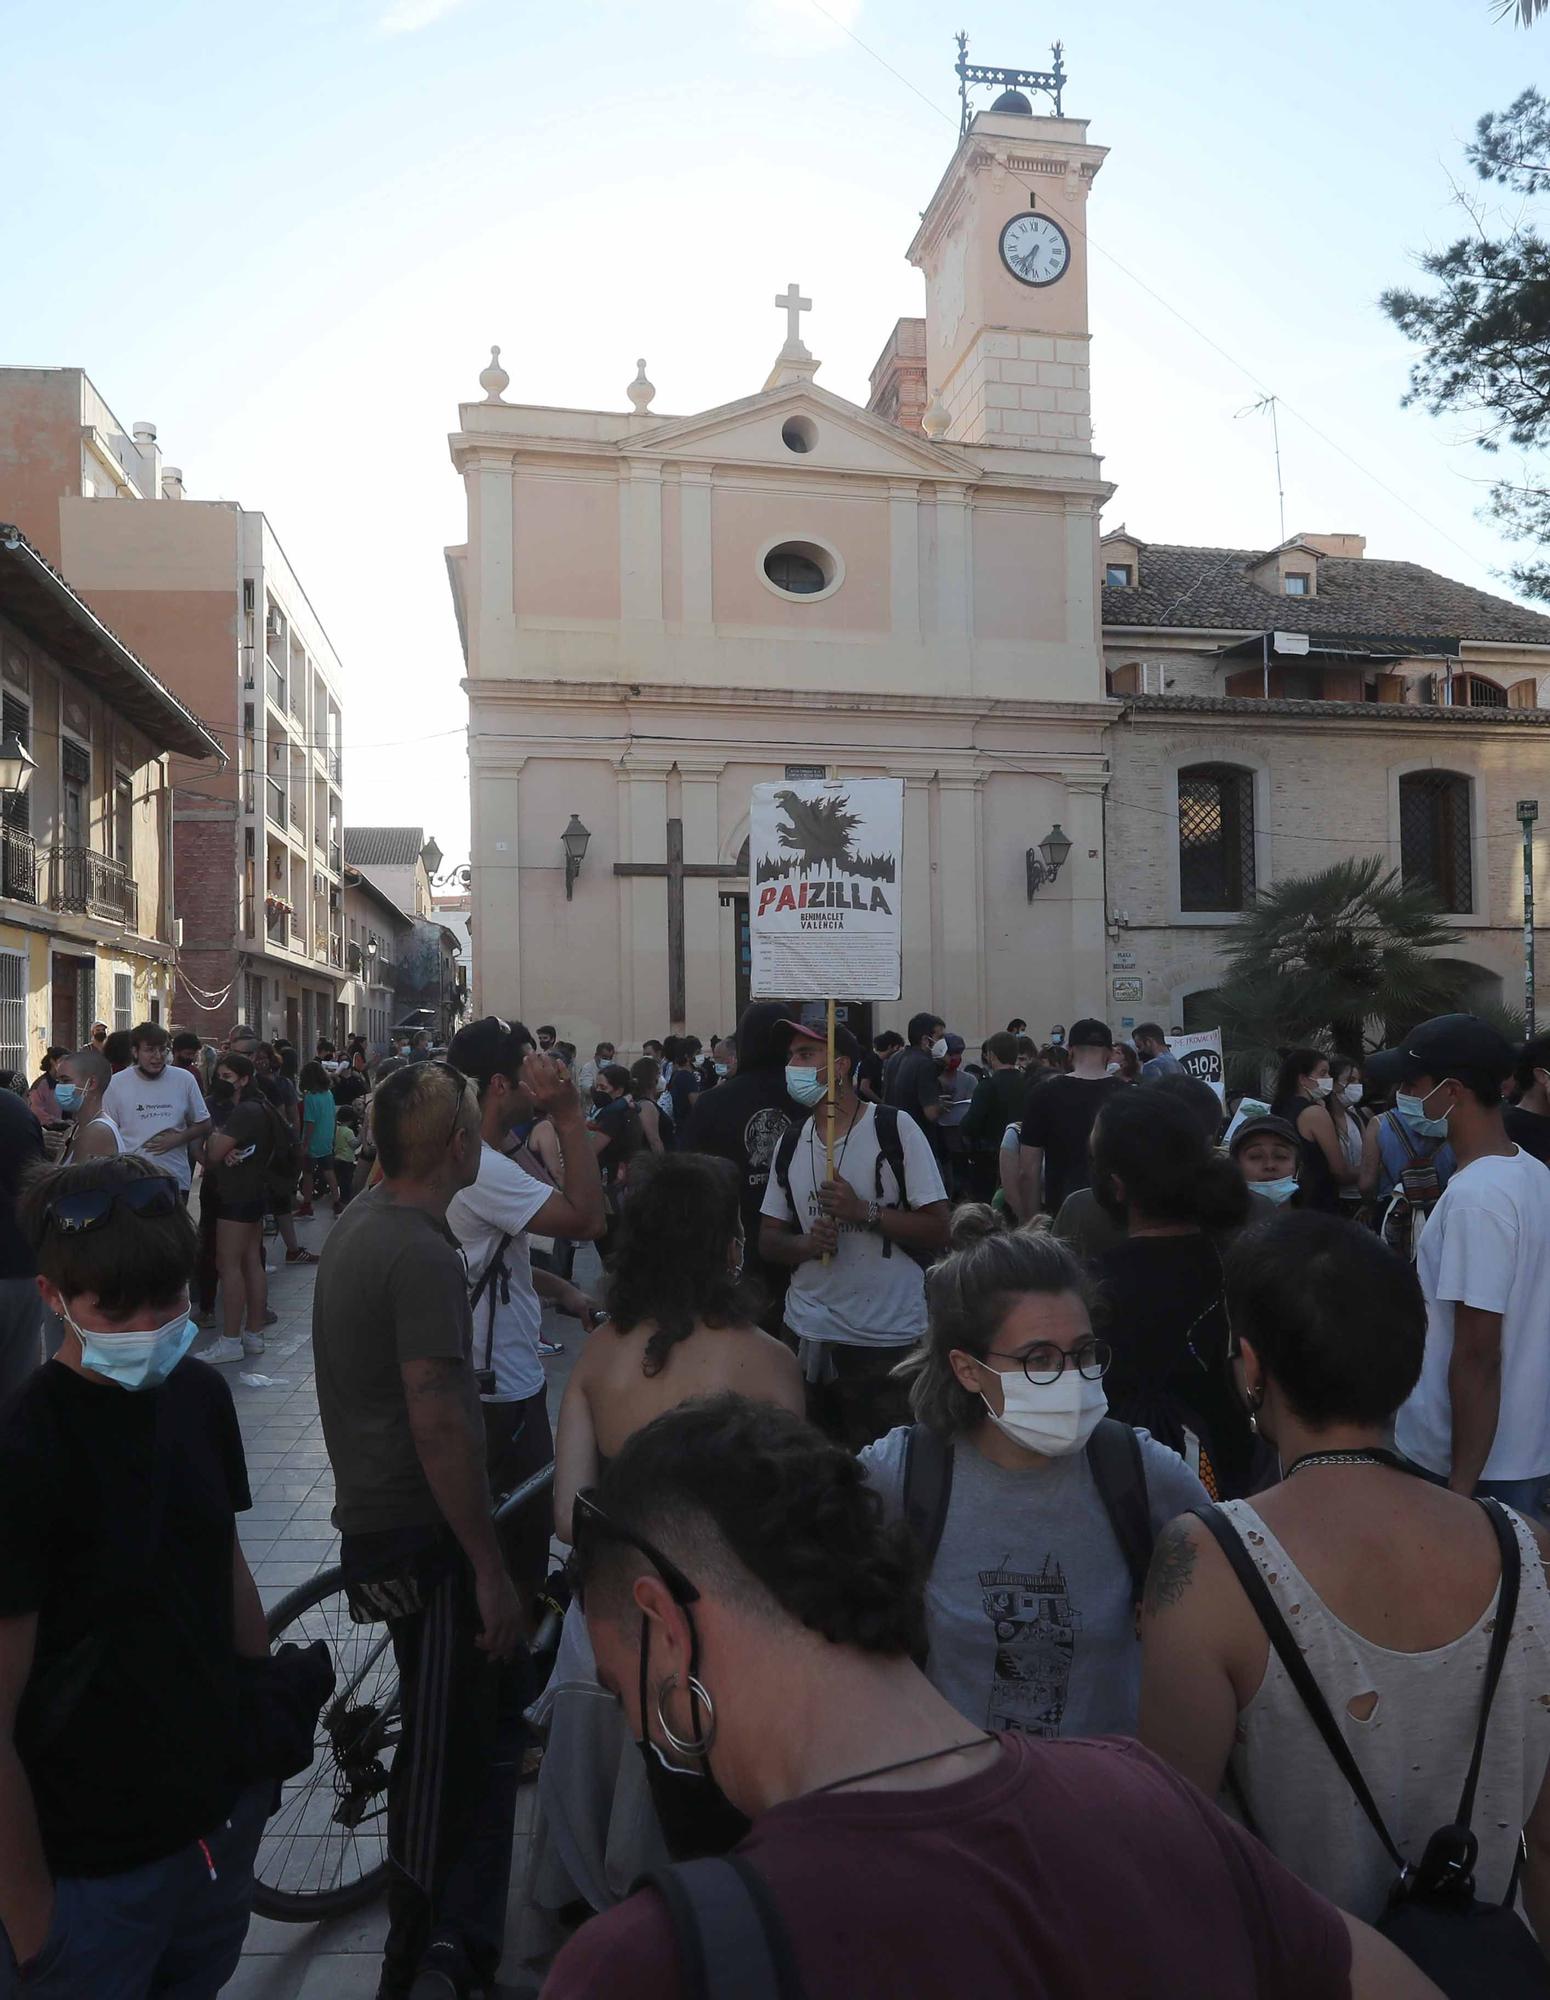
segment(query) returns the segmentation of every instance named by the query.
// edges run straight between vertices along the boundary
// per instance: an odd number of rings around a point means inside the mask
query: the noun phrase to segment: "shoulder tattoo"
[[[1157,1541],[1145,1584],[1144,1611],[1151,1617],[1178,1603],[1193,1579],[1197,1556],[1190,1527],[1184,1521],[1175,1521],[1168,1526]]]

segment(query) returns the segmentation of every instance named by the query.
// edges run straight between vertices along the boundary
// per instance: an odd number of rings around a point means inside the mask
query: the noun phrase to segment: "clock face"
[[[999,241],[1001,256],[1009,272],[1020,282],[1033,287],[1041,287],[1054,283],[1066,273],[1070,259],[1070,245],[1064,230],[1053,219],[1035,212],[1017,214],[1003,226]]]

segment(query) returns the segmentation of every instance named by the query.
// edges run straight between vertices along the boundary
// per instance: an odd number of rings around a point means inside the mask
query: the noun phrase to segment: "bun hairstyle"
[[[606,1518],[663,1548],[702,1592],[767,1611],[771,1598],[782,1614],[832,1642],[884,1657],[903,1657],[924,1649],[923,1560],[905,1523],[886,1524],[881,1499],[857,1460],[797,1416],[776,1406],[725,1393],[678,1405],[632,1435],[604,1472],[595,1497]],[[628,1606],[627,1585],[644,1565],[627,1546],[605,1541],[583,1562],[589,1609],[595,1592],[609,1606]]]
[[[895,1372],[911,1379],[911,1405],[917,1420],[946,1439],[976,1427],[985,1414],[982,1398],[959,1382],[949,1357],[956,1349],[982,1358],[994,1344],[1006,1312],[1023,1296],[1073,1294],[1090,1306],[1092,1293],[1082,1265],[1068,1245],[1048,1232],[1047,1225],[1019,1227],[1002,1212],[984,1204],[964,1204],[953,1213],[949,1253],[926,1273],[928,1328],[925,1338]]]
[[[1215,1150],[1194,1112],[1178,1098],[1155,1090],[1141,1089],[1116,1094],[1105,1102],[1095,1123],[1091,1143],[1094,1193],[1110,1211],[1139,1213],[1151,1220],[1190,1223],[1212,1232],[1240,1227],[1247,1219],[1249,1200],[1247,1185],[1233,1163]]]

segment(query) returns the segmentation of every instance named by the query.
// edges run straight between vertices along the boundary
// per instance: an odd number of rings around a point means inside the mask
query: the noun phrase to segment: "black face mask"
[[[650,1738],[647,1720],[647,1680],[650,1622],[647,1618],[641,1630],[639,1692],[642,1735],[637,1744],[645,1765],[648,1787],[671,1859],[681,1861],[726,1854],[745,1837],[751,1822],[729,1801],[712,1774],[707,1757],[701,1759],[698,1770],[670,1765]],[[692,1644],[690,1674],[696,1672],[698,1653],[697,1633]],[[693,1632],[693,1617],[686,1611]]]
[[[1096,1175],[1091,1182],[1091,1192],[1099,1207],[1114,1221],[1122,1225],[1127,1221],[1128,1205],[1121,1199],[1113,1182]]]

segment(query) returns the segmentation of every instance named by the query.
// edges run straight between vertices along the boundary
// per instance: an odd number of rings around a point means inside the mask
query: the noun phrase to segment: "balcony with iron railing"
[[[305,816],[304,801],[294,786],[289,801],[289,816],[291,826],[300,831],[304,831]]]
[[[286,798],[284,786],[273,778],[266,778],[266,816],[272,823],[283,828],[286,822]]]
[[[272,662],[266,661],[265,684],[266,696],[276,709],[283,713],[285,709],[285,676]]]
[[[56,847],[51,855],[49,904],[53,909],[83,914],[135,928],[138,921],[138,886],[125,864],[85,847]]]
[[[339,751],[329,748],[326,761],[328,774],[335,786],[340,786],[342,782],[342,763]]]
[[[6,824],[0,830],[0,895],[27,903],[37,903],[38,859],[33,835],[25,828]]]
[[[338,934],[329,936],[329,963],[335,967],[342,969],[344,962],[344,941]]]

